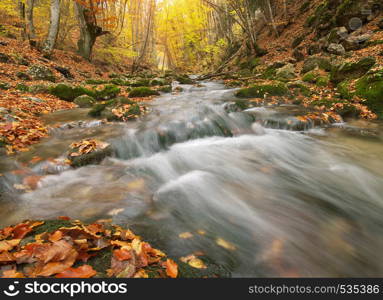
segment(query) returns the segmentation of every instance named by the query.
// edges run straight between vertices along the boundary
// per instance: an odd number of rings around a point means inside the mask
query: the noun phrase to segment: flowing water
[[[59,112],[48,116],[46,122],[62,125],[52,131],[51,136],[28,153],[0,160],[2,194],[0,200],[0,225],[15,223],[28,218],[52,218],[63,215],[90,221],[112,219],[114,223],[130,226],[147,240],[166,251],[170,256],[179,257],[201,250],[216,262],[230,268],[234,277],[263,276],[331,276],[383,276],[383,263],[380,258],[383,248],[383,149],[382,124],[359,121],[320,127],[307,124],[301,127],[293,116],[305,113],[296,106],[254,107],[241,112],[235,104],[234,92],[215,82],[203,82],[201,86],[183,86],[185,91],[176,95],[166,94],[148,104],[151,112],[141,120],[124,124],[108,124],[86,118],[87,110],[79,109]],[[51,159],[64,158],[69,145],[74,141],[90,137],[110,142],[116,151],[115,157],[105,159],[101,164],[72,169]],[[44,175],[35,190],[24,192],[17,189],[23,178],[31,175]],[[28,163],[35,155],[43,159],[32,165]],[[178,236],[188,231],[187,239]]]

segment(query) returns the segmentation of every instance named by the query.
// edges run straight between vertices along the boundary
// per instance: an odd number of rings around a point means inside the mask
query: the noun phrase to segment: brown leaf
[[[11,240],[8,240],[0,241],[0,251],[7,251],[11,250],[20,243],[21,239],[15,239]]]
[[[55,274],[63,272],[72,266],[76,260],[76,259],[78,255],[77,251],[75,249],[71,249],[65,260],[56,262],[50,262],[42,267],[43,268],[38,268],[36,271],[36,276],[48,277]]]
[[[167,260],[165,264],[166,270],[166,274],[171,278],[177,278],[178,274],[178,265],[171,259],[167,259]]]
[[[84,265],[77,268],[70,268],[60,273],[55,276],[57,278],[90,278],[96,275],[98,273],[89,265]]]

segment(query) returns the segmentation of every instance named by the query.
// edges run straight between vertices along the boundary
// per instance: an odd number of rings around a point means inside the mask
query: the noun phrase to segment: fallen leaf
[[[178,265],[171,259],[167,259],[165,264],[166,270],[166,274],[171,278],[177,278],[178,274]]]
[[[55,277],[58,278],[90,278],[96,275],[98,273],[89,265],[83,265],[77,268],[70,268],[62,272],[57,274]]]
[[[216,239],[217,246],[218,245],[228,250],[232,251],[236,250],[236,247],[234,245],[227,241],[221,238],[220,238]]]

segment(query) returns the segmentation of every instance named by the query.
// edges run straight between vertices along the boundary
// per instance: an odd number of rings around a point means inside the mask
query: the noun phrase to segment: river
[[[32,151],[0,160],[0,186],[2,193],[0,200],[0,225],[4,226],[32,218],[54,218],[63,215],[88,221],[111,219],[115,223],[131,227],[154,245],[161,248],[171,256],[178,257],[201,251],[217,262],[229,268],[234,277],[290,277],[294,276],[315,277],[379,277],[383,275],[383,263],[380,258],[383,250],[383,126],[380,122],[353,121],[320,127],[308,125],[299,131],[292,117],[303,112],[297,106],[255,107],[241,112],[235,104],[234,91],[217,82],[202,82],[200,86],[183,85],[184,92],[177,94],[166,94],[149,103],[150,113],[140,120],[123,124],[107,124],[88,118],[86,108],[57,112],[45,117],[48,124],[61,126],[51,130],[51,137],[33,147]],[[74,169],[59,164],[51,159],[64,158],[69,145],[84,138],[96,138],[111,143],[116,151],[115,157],[105,159],[101,164]],[[44,176],[33,191],[24,192],[15,188],[26,174]],[[31,165],[30,160],[36,156],[42,159]]]

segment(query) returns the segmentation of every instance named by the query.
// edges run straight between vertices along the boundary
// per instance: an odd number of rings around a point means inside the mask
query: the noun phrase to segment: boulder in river
[[[114,151],[110,144],[96,140],[91,139],[87,139],[76,143],[72,143],[70,147],[71,149],[68,154],[68,158],[70,161],[72,166],[77,168],[80,167],[93,164],[98,164],[103,161],[107,157],[113,155]]]

